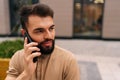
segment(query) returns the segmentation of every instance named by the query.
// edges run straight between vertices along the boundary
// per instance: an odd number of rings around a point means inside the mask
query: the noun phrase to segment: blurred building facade
[[[20,35],[19,28],[20,30],[20,25],[18,11],[21,6],[25,4],[43,3],[48,5],[54,9],[55,15],[54,19],[56,28],[56,37],[60,37],[75,38],[93,38],[112,39],[120,39],[120,18],[120,8],[118,7],[120,2],[120,0],[115,0],[117,1],[111,0],[0,0],[0,7],[1,5],[0,12],[0,25],[1,23],[0,31],[0,35],[13,35],[17,36]]]

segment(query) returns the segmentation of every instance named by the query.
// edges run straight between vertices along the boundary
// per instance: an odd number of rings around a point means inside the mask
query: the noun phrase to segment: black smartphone
[[[28,41],[28,43],[34,42],[33,41],[29,35],[27,31],[26,33],[25,31],[24,38],[27,37]],[[37,61],[38,57],[34,57],[36,58],[33,58],[33,62],[35,63]],[[36,51],[31,52],[34,53]]]

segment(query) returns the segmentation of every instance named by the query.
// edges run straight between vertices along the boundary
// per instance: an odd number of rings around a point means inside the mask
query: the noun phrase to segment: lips
[[[50,41],[46,41],[41,44],[44,46],[52,46],[52,40],[48,40]]]

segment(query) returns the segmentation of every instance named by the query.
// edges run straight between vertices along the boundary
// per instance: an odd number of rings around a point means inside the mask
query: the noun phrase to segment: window
[[[74,20],[73,24],[74,28],[74,36],[77,37],[82,37],[80,36],[89,37],[101,37],[102,25],[103,11],[104,1],[102,0],[75,0],[74,3]]]

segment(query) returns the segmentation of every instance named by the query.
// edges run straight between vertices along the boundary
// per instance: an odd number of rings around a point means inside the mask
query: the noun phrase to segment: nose
[[[52,36],[50,31],[48,30],[47,30],[44,36],[45,39],[51,39]]]

